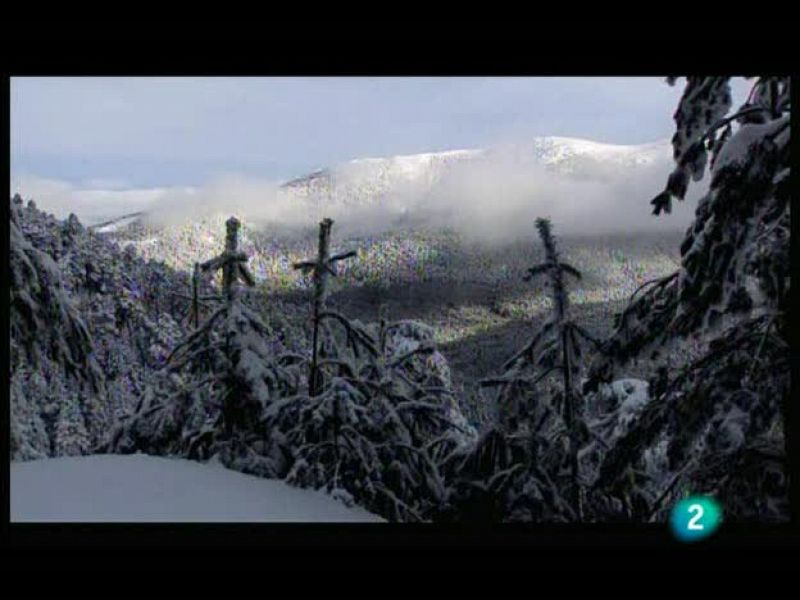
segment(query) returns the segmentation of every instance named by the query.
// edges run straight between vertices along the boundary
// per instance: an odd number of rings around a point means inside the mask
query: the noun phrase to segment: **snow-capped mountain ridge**
[[[520,161],[526,160],[548,166],[557,166],[572,158],[579,157],[604,162],[626,162],[634,164],[648,164],[669,150],[668,140],[636,145],[625,145],[600,142],[586,139],[556,136],[535,137],[530,143],[501,145],[474,149],[460,149],[383,157],[369,157],[354,159],[333,168],[322,169],[287,182],[285,187],[297,187],[306,182],[329,177],[359,167],[417,178],[423,176],[424,170],[435,169],[456,162],[493,157],[513,157]]]
[[[617,145],[576,138],[551,136],[535,138],[530,142],[522,144],[508,144],[476,149],[463,149],[396,156],[360,158],[289,181],[281,187],[293,196],[351,204],[363,204],[375,202],[386,194],[395,192],[409,186],[416,186],[424,190],[457,169],[468,170],[472,164],[477,168],[520,169],[540,168],[580,179],[608,180],[619,175],[619,169],[633,168],[651,165],[661,158],[669,159],[670,147],[667,140],[637,145]]]
[[[310,202],[311,208],[326,211],[338,206],[379,205],[389,196],[410,192],[424,194],[444,178],[487,182],[497,170],[500,182],[505,175],[526,172],[529,180],[535,177],[537,170],[544,169],[567,181],[572,179],[611,182],[663,159],[666,165],[670,156],[670,143],[666,140],[638,145],[619,145],[574,138],[552,136],[534,138],[527,142],[472,149],[458,149],[381,157],[364,157],[310,172],[282,183],[277,190],[277,198],[291,211],[297,211],[297,200]],[[213,200],[221,195],[238,198],[244,195],[253,200],[247,205],[258,207],[264,203],[264,198],[276,198],[275,186],[273,182],[234,177],[204,186],[143,189],[85,189],[35,180],[11,184],[28,197],[34,197],[43,208],[64,219],[72,211],[86,224],[107,232],[125,228],[129,221],[125,216],[138,211],[156,224],[167,205],[171,214],[183,211],[196,218],[201,204],[203,215],[215,211]],[[221,212],[230,212],[231,205],[219,206]],[[230,189],[240,181],[244,182],[243,189]]]
[[[536,137],[530,143],[501,145],[484,148],[451,150],[439,152],[431,152],[383,157],[366,157],[351,160],[336,167],[319,170],[286,183],[285,185],[294,187],[303,182],[325,177],[355,167],[366,167],[388,171],[418,178],[423,170],[439,167],[454,162],[460,162],[485,157],[513,156],[519,160],[525,159],[545,165],[556,166],[571,158],[578,157],[589,158],[599,161],[628,161],[638,164],[650,163],[661,154],[668,151],[669,145],[668,140],[636,145],[613,144],[585,139],[556,136]]]
[[[665,139],[650,143],[634,145],[613,144],[585,139],[555,136],[546,137],[536,138],[533,142],[534,151],[546,164],[557,164],[567,158],[574,156],[592,157],[596,160],[620,160],[631,159],[638,164],[652,163],[659,155],[669,151],[669,141]]]

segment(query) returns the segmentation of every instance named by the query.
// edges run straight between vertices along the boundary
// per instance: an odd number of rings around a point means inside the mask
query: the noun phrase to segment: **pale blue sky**
[[[536,136],[553,135],[587,138],[610,143],[635,144],[670,138],[674,126],[672,117],[683,83],[670,88],[662,78],[378,78],[18,78],[11,79],[11,176],[35,176],[91,186],[142,187],[201,184],[229,172],[281,181],[350,159],[478,147],[507,142],[523,142]],[[740,80],[735,86],[735,101],[742,99],[747,85]]]

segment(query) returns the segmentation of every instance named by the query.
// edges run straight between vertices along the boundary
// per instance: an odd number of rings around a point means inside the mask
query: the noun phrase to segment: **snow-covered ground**
[[[99,455],[55,458],[24,462],[11,462],[10,518],[12,522],[378,522],[384,520],[360,508],[349,508],[323,493],[291,487],[281,481],[258,478],[229,470],[218,464],[204,464],[192,461],[135,454],[131,455]]]

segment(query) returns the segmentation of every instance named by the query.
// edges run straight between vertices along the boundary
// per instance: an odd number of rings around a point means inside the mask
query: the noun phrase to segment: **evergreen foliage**
[[[323,272],[336,275],[330,264],[353,253],[346,253],[330,259],[327,249],[332,221],[326,219],[320,225],[320,249],[318,261],[298,264],[315,275],[313,293],[314,349],[307,393],[276,406],[274,411],[275,427],[283,432],[297,451],[297,459],[286,480],[296,484],[326,490],[349,502],[355,502],[393,521],[426,520],[446,501],[447,490],[438,463],[460,444],[472,431],[463,426],[441,355],[436,352],[430,329],[413,321],[389,322],[384,311],[376,328],[370,328],[339,313],[325,309],[325,280]]]
[[[103,375],[95,357],[92,335],[64,284],[60,269],[52,256],[34,246],[20,225],[38,212],[31,201],[24,210],[20,196],[16,196],[11,203],[9,230],[9,253],[10,291],[9,318],[11,342],[10,370],[12,421],[12,456],[31,458],[66,451],[73,453],[84,452],[102,440],[114,418],[105,402],[105,388]],[[38,239],[52,249],[59,246],[41,234]]]
[[[687,490],[715,495],[729,520],[785,520],[788,516],[788,458],[785,429],[790,385],[788,322],[790,280],[790,80],[786,77],[756,77],[746,104],[732,112],[729,77],[689,77],[675,114],[674,167],[663,190],[651,202],[655,216],[671,212],[673,200],[683,201],[689,186],[709,173],[710,184],[680,245],[681,263],[675,272],[642,284],[616,318],[612,335],[601,343],[571,318],[566,276],[581,279],[581,273],[561,259],[549,219],[536,219],[545,261],[530,268],[526,280],[543,277],[550,291],[551,316],[482,388],[496,390],[493,422],[478,434],[462,415],[446,361],[437,349],[432,329],[416,320],[391,320],[383,308],[376,323],[365,324],[327,306],[330,278],[338,276],[337,264],[358,254],[331,251],[332,219],[320,222],[316,257],[293,265],[311,278],[311,332],[289,336],[278,318],[263,318],[274,299],[251,291],[255,283],[239,245],[240,221],[229,218],[223,252],[188,273],[173,273],[162,263],[141,260],[133,247],[120,248],[71,215],[61,222],[15,195],[10,206],[10,440],[13,461],[102,451],[182,456],[204,461],[216,456],[229,468],[325,491],[394,521],[520,521],[665,520],[670,506]],[[626,365],[642,356],[650,360],[649,382],[624,377]],[[681,364],[671,357],[674,349],[690,342],[700,350]],[[219,290],[210,280],[219,273]]]
[[[115,432],[110,448],[119,451],[141,450],[156,454],[172,454],[206,459],[217,453],[226,466],[265,476],[282,476],[287,471],[289,451],[271,433],[265,424],[264,414],[273,403],[297,393],[301,380],[296,368],[303,358],[281,352],[280,343],[271,330],[243,300],[237,281],[252,285],[252,278],[242,263],[246,260],[237,248],[238,221],[233,217],[228,221],[225,249],[221,255],[200,265],[200,272],[212,273],[219,268],[223,271],[223,287],[218,308],[197,328],[180,341],[166,358],[163,368],[155,372],[152,385],[148,387],[135,414]]]
[[[543,518],[562,520],[583,520],[582,484],[579,469],[578,451],[586,435],[582,426],[581,393],[575,384],[580,373],[583,350],[580,345],[587,341],[598,347],[598,342],[569,317],[569,301],[563,274],[578,278],[582,275],[572,266],[560,260],[549,219],[537,219],[536,226],[545,250],[545,262],[530,268],[526,280],[542,275],[546,276],[552,295],[552,316],[523,348],[506,363],[502,377],[482,381],[482,385],[498,387],[496,422],[471,449],[452,461],[450,468],[459,481],[452,503],[462,506],[454,512],[481,513],[505,519],[536,520]],[[554,394],[547,394],[544,384],[556,374],[560,374],[560,383]]]
[[[653,200],[654,212],[668,211],[673,196],[682,199],[690,176],[698,181],[709,162],[711,173],[710,191],[698,202],[695,222],[688,228],[681,250],[681,265],[678,273],[653,283],[619,316],[617,332],[606,343],[607,354],[591,368],[587,390],[610,380],[629,358],[677,343],[686,335],[705,341],[702,356],[668,375],[659,393],[627,434],[619,439],[605,457],[595,489],[610,496],[626,497],[625,504],[638,518],[665,518],[664,508],[687,485],[694,491],[712,493],[723,502],[731,519],[785,519],[787,515],[787,480],[784,418],[789,397],[789,377],[787,313],[789,296],[790,118],[789,78],[757,77],[747,102],[731,115],[728,78],[689,77],[675,117],[677,129],[673,142],[676,165],[664,192]],[[642,471],[643,457],[658,447],[665,454],[664,467],[645,476],[623,493]]]

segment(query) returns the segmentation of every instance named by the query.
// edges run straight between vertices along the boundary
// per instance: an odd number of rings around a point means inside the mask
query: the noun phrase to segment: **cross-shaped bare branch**
[[[223,297],[232,300],[236,282],[240,279],[249,287],[255,286],[255,279],[246,267],[247,257],[245,253],[238,251],[238,233],[242,223],[232,215],[226,222],[226,235],[225,248],[221,255],[199,265],[199,271],[203,273],[213,272],[222,269],[223,273]]]
[[[349,251],[330,256],[330,234],[333,223],[333,219],[325,218],[320,223],[317,258],[313,260],[307,260],[299,262],[293,264],[294,269],[299,270],[305,274],[312,273],[314,286],[313,295],[313,336],[311,368],[309,378],[309,395],[317,395],[321,390],[321,379],[318,367],[318,334],[321,314],[323,310],[327,291],[328,276],[337,276],[336,263],[356,256],[356,251]]]

